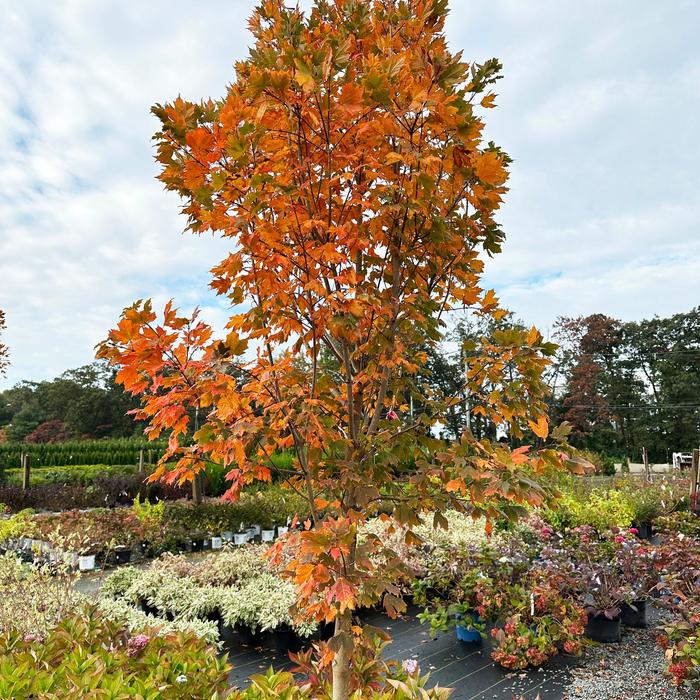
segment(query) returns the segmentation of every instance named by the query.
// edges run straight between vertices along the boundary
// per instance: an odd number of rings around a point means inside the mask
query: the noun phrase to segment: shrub
[[[615,527],[628,527],[632,524],[634,516],[634,510],[627,496],[621,491],[613,489],[606,491],[594,489],[585,501],[577,503],[573,508],[576,526],[592,526],[600,533]]]
[[[137,465],[139,457],[139,453],[142,448],[147,455],[151,455],[154,461],[161,457],[167,446],[167,441],[150,441],[143,439],[125,439],[87,440],[75,440],[46,444],[0,443],[0,462],[8,468],[21,468],[20,457],[22,453],[30,453],[32,467],[71,465],[83,465],[104,464],[113,465],[130,464]]]
[[[123,622],[108,620],[94,606],[66,619],[43,636],[10,630],[0,636],[0,697],[58,697],[77,700],[98,695],[118,700],[136,697],[187,698],[206,700],[225,697],[228,691],[229,665],[209,646],[193,634],[180,633],[158,636],[148,631],[133,635]]]
[[[31,470],[30,486],[38,486],[50,484],[80,484],[84,486],[91,486],[96,478],[122,474],[135,474],[137,468],[132,465],[101,465],[65,466],[42,467]],[[22,470],[14,469],[6,472],[6,484],[10,486],[18,486],[22,484]]]
[[[40,424],[31,432],[25,438],[25,442],[30,443],[57,443],[67,441],[71,436],[67,425],[62,420],[54,419]]]
[[[659,531],[669,533],[680,533],[684,535],[696,538],[700,538],[700,517],[688,511],[679,511],[656,519],[655,524]]]
[[[45,566],[37,567],[24,564],[12,553],[7,553],[0,558],[0,634],[6,633],[11,629],[22,635],[29,634],[44,635],[77,606],[82,600],[82,596],[74,591],[75,578],[66,570],[58,570]],[[0,697],[27,697],[21,696],[5,695],[0,692]],[[3,648],[0,640],[0,650]]]

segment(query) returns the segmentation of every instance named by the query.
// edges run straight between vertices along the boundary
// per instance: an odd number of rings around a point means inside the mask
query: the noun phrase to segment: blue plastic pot
[[[480,642],[482,638],[480,632],[474,629],[469,629],[460,625],[456,625],[456,635],[458,640],[464,642],[471,643]]]

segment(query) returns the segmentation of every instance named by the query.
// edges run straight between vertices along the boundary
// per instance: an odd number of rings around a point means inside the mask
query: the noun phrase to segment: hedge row
[[[134,475],[137,471],[137,466],[133,464],[129,465],[111,465],[100,464],[96,465],[82,465],[46,467],[32,467],[30,475],[30,486],[69,484],[79,484],[83,486],[89,486],[93,484],[96,478],[123,475]],[[0,484],[7,486],[22,486],[22,469],[8,469],[0,473]]]
[[[21,467],[21,453],[29,453],[32,467],[47,467],[77,465],[137,465],[139,458],[139,452],[143,449],[147,461],[155,462],[161,457],[166,447],[166,441],[150,442],[144,439],[113,439],[109,440],[98,440],[72,441],[48,444],[8,443],[0,445],[0,466],[9,469]]]

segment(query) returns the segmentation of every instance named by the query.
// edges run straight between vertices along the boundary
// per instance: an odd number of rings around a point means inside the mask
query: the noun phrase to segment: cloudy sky
[[[225,252],[220,241],[182,236],[177,197],[165,193],[156,181],[150,138],[156,126],[148,107],[181,94],[186,98],[221,97],[233,75],[232,61],[244,56],[249,41],[245,23],[255,0],[0,0],[3,21],[0,25],[0,308],[6,309],[13,364],[0,389],[22,379],[43,379],[92,360],[94,343],[103,338],[124,307],[139,297],[174,298],[182,308],[200,305],[211,322],[221,323],[226,311],[207,290],[208,270]],[[488,266],[488,282],[515,313],[547,330],[556,316],[603,312],[626,320],[684,311],[700,303],[700,183],[699,173],[700,55],[696,35],[700,22],[700,1],[687,0],[454,0],[447,31],[452,47],[476,62],[496,55],[504,62],[506,78],[499,83],[498,109],[489,113],[489,135],[514,157],[510,193],[501,218],[508,235],[506,252]]]

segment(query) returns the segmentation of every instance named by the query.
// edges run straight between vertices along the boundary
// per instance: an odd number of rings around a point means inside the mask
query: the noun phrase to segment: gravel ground
[[[622,641],[618,644],[601,644],[587,650],[581,665],[571,670],[573,678],[571,684],[564,692],[561,700],[687,700],[693,696],[677,690],[663,674],[665,666],[663,652],[656,644],[654,627],[660,623],[662,612],[650,605],[648,609],[649,628],[645,630],[623,629]]]

